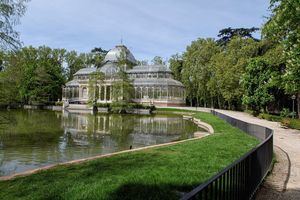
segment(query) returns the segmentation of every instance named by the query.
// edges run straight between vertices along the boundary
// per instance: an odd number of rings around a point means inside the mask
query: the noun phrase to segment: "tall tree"
[[[113,83],[112,88],[112,96],[114,101],[117,102],[127,103],[130,102],[134,94],[134,88],[132,82],[128,76],[128,73],[127,75],[126,70],[131,68],[132,63],[128,62],[127,58],[126,53],[125,51],[121,51],[120,55],[118,58],[118,64],[117,62],[118,70],[116,79]]]
[[[163,58],[159,56],[155,56],[152,60],[152,62],[151,60],[152,64],[157,65],[164,65],[165,63],[163,60]]]
[[[138,60],[137,63],[137,65],[148,65],[148,60]]]
[[[183,61],[182,55],[176,54],[174,56],[173,54],[169,60],[170,68],[173,73],[174,77],[174,79],[179,80],[177,81],[181,81],[182,77]]]
[[[26,10],[26,6],[25,5],[28,0],[2,0],[0,3],[0,48],[5,50],[9,49],[13,49],[15,50],[21,46],[21,44],[19,40],[19,34],[18,32],[14,30],[14,26],[20,23],[20,19],[24,14]]]
[[[91,74],[90,73],[89,80],[88,88],[89,94],[89,98],[88,102],[90,105],[94,105],[100,97],[99,89],[103,84],[105,79],[105,75],[104,73],[100,71],[97,71]]]
[[[207,87],[207,83],[208,83],[211,76],[211,72],[210,65],[211,59],[214,55],[220,51],[220,48],[213,39],[207,38],[209,39],[198,39],[197,41],[193,41],[191,45],[187,47],[187,51],[184,53],[183,57],[184,63],[182,73],[182,80],[187,90],[187,95],[191,102],[194,99],[199,104],[206,106],[211,102],[211,97]]]
[[[61,97],[61,87],[65,82],[64,70],[62,65],[65,52],[63,49],[51,49],[51,48],[42,46],[38,48],[29,47],[23,48],[16,52],[12,52],[8,54],[5,63],[4,71],[2,73],[3,78],[0,79],[4,82],[4,88],[3,93],[5,93],[4,100],[0,100],[6,104],[16,103],[35,104],[44,104],[55,101]]]
[[[233,28],[230,27],[220,30],[218,35],[219,39],[217,40],[218,44],[222,45],[223,46],[227,45],[229,41],[230,41],[235,37],[246,38],[250,38],[256,40],[252,35],[255,32],[259,30],[260,29],[255,27],[249,28]]]
[[[71,51],[65,54],[65,60],[67,64],[67,70],[66,68],[67,74],[67,78],[68,80],[72,80],[73,78],[73,74],[77,72],[80,69],[85,67],[86,65],[86,58],[85,54],[82,53],[78,55],[76,51]]]
[[[300,27],[300,5],[299,0],[270,0],[270,7],[272,14],[268,21],[265,25],[263,29],[263,33],[264,37],[272,39],[276,41],[280,41],[284,47],[284,54],[287,60],[286,67],[286,72],[284,77],[285,83],[285,89],[287,93],[293,95],[293,94],[297,95],[297,109],[299,119],[300,117]]]
[[[102,61],[103,63],[104,58],[108,51],[103,49],[100,46],[99,48],[95,47],[95,48],[91,50],[91,64],[98,68],[100,68],[102,65]]]
[[[243,88],[240,81],[241,77],[245,71],[245,68],[250,58],[258,56],[260,52],[260,43],[248,38],[249,39],[245,39],[238,37],[233,38],[221,52],[213,57],[212,62],[212,66],[214,66],[213,76],[214,82],[219,84],[213,88],[217,87],[225,101],[226,107],[230,109],[241,109],[242,102]]]
[[[242,82],[245,92],[243,96],[243,103],[248,106],[252,110],[253,110],[256,115],[259,114],[260,110],[264,109],[265,113],[267,109],[267,105],[271,102],[275,100],[275,98],[272,92],[272,89],[275,85],[276,78],[280,72],[280,70],[274,68],[274,66],[268,64],[267,61],[262,58],[253,58],[249,63],[246,68],[245,73],[242,78]]]

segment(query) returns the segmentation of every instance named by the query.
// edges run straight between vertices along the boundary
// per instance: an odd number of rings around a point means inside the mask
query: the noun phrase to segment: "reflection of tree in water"
[[[139,146],[156,144],[166,142],[182,139],[190,138],[198,129],[192,122],[184,120],[179,116],[158,115],[148,116],[135,115],[105,114],[92,115],[90,114],[68,114],[63,121],[63,125],[66,131],[71,133],[72,138],[77,140],[77,143],[81,141],[83,145],[85,140],[89,145],[98,143],[102,143],[103,147],[107,146],[120,149],[129,148],[130,145],[135,145]],[[71,138],[68,139],[70,142]]]
[[[191,122],[183,120],[181,116],[158,115],[146,116],[136,115],[100,114],[96,115],[84,114],[75,114],[33,110],[14,110],[5,112],[4,116],[11,115],[15,120],[10,121],[7,128],[0,131],[0,156],[0,167],[0,174],[5,173],[9,174],[11,170],[15,172],[26,169],[31,169],[37,166],[41,166],[46,163],[49,164],[68,160],[77,159],[99,154],[105,154],[127,149],[132,145],[133,148],[140,147],[173,141],[190,137],[197,129]],[[2,157],[5,161],[1,161]]]
[[[11,146],[18,145],[18,142],[27,143],[37,143],[42,144],[51,143],[54,141],[58,141],[59,137],[62,132],[61,124],[61,120],[59,116],[58,116],[53,112],[46,111],[28,110],[14,110],[10,111],[1,111],[2,116],[5,116],[5,118],[10,119],[9,124],[6,124],[5,130],[0,134],[1,140],[5,143],[6,140],[9,140],[9,144],[5,144]]]
[[[128,141],[129,138],[128,138],[131,133],[133,133],[135,122],[135,117],[131,115],[110,115],[109,120],[109,131],[111,135],[111,137],[118,145],[122,145],[126,144],[131,141]]]
[[[16,120],[14,116],[14,114],[13,116],[10,112],[4,111],[0,111],[0,130],[2,129],[6,129],[9,124],[14,123],[15,123],[15,119]]]

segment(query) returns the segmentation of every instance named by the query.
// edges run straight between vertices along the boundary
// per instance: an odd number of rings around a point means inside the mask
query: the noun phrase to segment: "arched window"
[[[88,98],[87,89],[85,86],[83,89],[82,87],[82,98]]]

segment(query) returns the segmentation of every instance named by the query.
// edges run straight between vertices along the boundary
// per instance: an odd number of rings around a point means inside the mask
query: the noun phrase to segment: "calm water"
[[[11,111],[0,111],[0,176],[12,174],[47,165],[101,154],[105,154],[119,151],[129,149],[130,147],[135,148],[189,138],[193,137],[193,133],[200,129],[191,122],[183,119],[180,115],[153,115],[149,116],[127,115],[103,115],[75,114],[47,111],[17,110]]]

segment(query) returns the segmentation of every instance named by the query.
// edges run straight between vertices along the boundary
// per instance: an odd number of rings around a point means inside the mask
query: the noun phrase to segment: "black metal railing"
[[[257,138],[262,142],[259,145],[217,174],[182,197],[182,200],[194,199],[213,200],[242,200],[253,199],[256,191],[267,174],[272,164],[273,148],[273,130],[265,127],[249,123],[236,119],[215,111],[210,111],[215,115],[223,119],[232,125]]]

